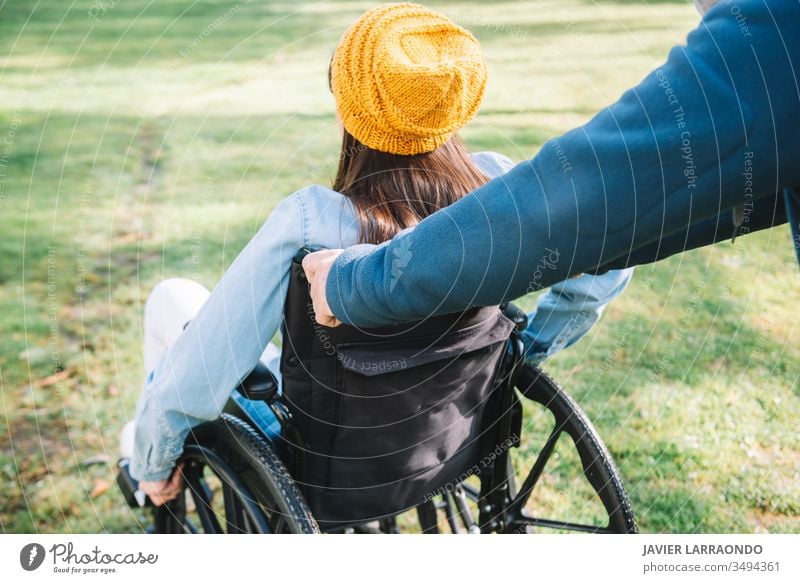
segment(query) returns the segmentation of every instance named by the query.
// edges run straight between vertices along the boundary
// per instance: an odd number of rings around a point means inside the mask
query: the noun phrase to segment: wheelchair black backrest
[[[363,330],[344,325],[334,328],[317,325],[301,261],[306,252],[300,251],[293,264],[286,301],[281,364],[283,395],[301,442],[289,446],[295,479],[300,483],[311,509],[323,528],[366,521],[387,516],[422,503],[429,494],[455,484],[471,473],[476,473],[488,441],[484,435],[484,416],[502,366],[506,345],[514,325],[497,307],[474,308],[464,313],[433,317],[421,322]]]

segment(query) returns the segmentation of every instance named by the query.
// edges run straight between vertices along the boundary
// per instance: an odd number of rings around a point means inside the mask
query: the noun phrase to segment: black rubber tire
[[[262,510],[269,509],[265,514],[271,513],[279,518],[280,526],[278,532],[311,534],[321,532],[295,482],[269,442],[245,421],[225,413],[217,420],[204,423],[193,429],[186,441],[183,456],[179,461],[198,463],[198,459],[214,473],[231,474],[237,478],[237,495],[258,505]],[[168,506],[156,508],[156,525],[160,524],[159,513],[175,512]],[[253,532],[264,532],[256,527]]]

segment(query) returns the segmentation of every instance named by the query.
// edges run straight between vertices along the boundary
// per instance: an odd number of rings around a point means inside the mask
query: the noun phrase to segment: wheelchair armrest
[[[510,302],[501,306],[502,311],[504,315],[515,323],[517,330],[522,331],[528,326],[528,318],[526,313],[520,308],[512,303]]]
[[[278,383],[271,371],[263,363],[259,362],[250,374],[237,386],[237,390],[245,397],[249,400],[271,402],[278,395]]]

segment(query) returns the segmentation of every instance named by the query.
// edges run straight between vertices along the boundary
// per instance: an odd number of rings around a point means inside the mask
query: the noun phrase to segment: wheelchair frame
[[[541,370],[525,365],[523,344],[520,332],[528,325],[525,313],[510,303],[501,307],[516,326],[509,339],[491,422],[498,446],[488,469],[479,473],[480,489],[463,482],[435,493],[415,508],[422,533],[438,533],[437,511],[443,510],[450,530],[454,532],[525,533],[534,528],[597,533],[634,533],[638,530],[629,499],[615,464],[591,423],[572,398]],[[544,471],[562,433],[568,433],[577,448],[585,476],[604,506],[610,521],[605,525],[594,525],[535,517],[526,513],[525,508]],[[521,433],[522,407],[518,394],[547,408],[554,415],[555,425],[522,485],[517,489],[510,454],[511,447],[520,445],[511,438]],[[283,438],[300,445],[302,438],[292,424],[291,415],[279,392],[277,380],[265,366],[259,365],[236,389],[247,400],[265,402],[281,425]],[[227,531],[281,532],[280,528],[263,528],[252,503],[255,497],[228,469],[220,471],[221,458],[212,471],[225,474],[219,478],[242,499],[239,503],[229,500],[232,494],[224,493]],[[222,424],[213,422],[196,427],[192,436],[236,430],[262,449],[262,459],[276,449],[275,444],[250,414],[232,398],[227,402]],[[177,533],[199,531],[185,517],[187,509],[186,500],[180,498],[154,510],[155,531]],[[212,493],[194,476],[187,480],[187,492],[194,500],[194,506],[201,516],[201,524],[205,532],[224,532],[219,523],[210,513]],[[326,530],[326,532],[397,532],[396,515],[380,517],[378,528],[357,524]],[[127,467],[122,463],[118,482],[131,506],[140,506],[141,496],[136,496],[137,487],[127,471]],[[281,461],[290,468],[298,467],[299,459],[286,459],[285,448],[278,447],[280,461],[271,460],[277,477],[287,479]],[[289,528],[287,520],[281,523],[282,528],[297,532],[314,532],[320,529],[312,518]],[[303,500],[295,500],[294,510],[284,508],[283,513],[311,514]],[[237,512],[242,524],[235,523],[228,516],[230,506]],[[187,448],[197,456],[199,444],[187,442]],[[470,502],[478,506],[477,520],[469,506]],[[215,454],[205,451],[207,466]],[[277,491],[287,491],[292,488],[284,483]]]

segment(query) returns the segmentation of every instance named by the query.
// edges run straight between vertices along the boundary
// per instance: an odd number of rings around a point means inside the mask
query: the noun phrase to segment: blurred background
[[[142,532],[142,516],[126,507],[114,483],[121,424],[132,418],[143,377],[141,315],[149,289],[163,277],[191,277],[211,288],[280,199],[311,183],[331,184],[340,146],[327,79],[328,61],[343,30],[373,2],[113,0],[0,0],[0,528],[4,532]],[[620,466],[643,532],[800,532],[800,309],[787,299],[800,290],[787,227],[777,229],[639,268],[630,287],[588,337],[544,366],[585,408]],[[496,2],[427,2],[473,32],[485,48],[490,74],[487,97],[477,118],[462,134],[472,150],[496,150],[518,161],[531,157],[547,139],[582,123],[664,60],[670,46],[681,43],[700,18],[687,0],[551,0]],[[544,501],[553,515],[573,516],[586,505],[575,461],[567,450],[557,455]],[[535,419],[528,419],[523,450],[537,451]],[[530,309],[535,297],[520,302]]]

